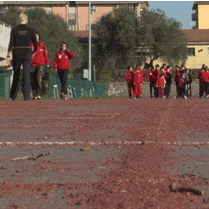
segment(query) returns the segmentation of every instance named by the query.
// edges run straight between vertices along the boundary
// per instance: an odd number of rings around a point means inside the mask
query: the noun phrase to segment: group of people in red
[[[154,69],[153,65],[149,70],[147,76],[148,81],[150,86],[150,94],[151,98],[170,98],[171,87],[172,79],[173,76],[172,67],[165,64],[161,67],[157,64]],[[191,79],[190,71],[187,69],[182,65],[181,67],[177,66],[176,65],[175,78],[177,96],[174,98],[182,98],[186,99],[192,96],[191,89],[192,77]],[[132,90],[134,93],[134,98],[142,98],[142,85],[144,81],[144,72],[141,66],[137,65],[135,71],[132,66],[128,67],[128,71],[126,74],[126,78],[128,85],[129,98],[132,98]],[[206,85],[205,82],[204,85]],[[154,91],[154,96],[153,94]]]
[[[203,64],[201,69],[200,69],[198,78],[199,80],[199,95],[202,99],[203,98],[209,97],[209,71],[208,67],[204,64]]]

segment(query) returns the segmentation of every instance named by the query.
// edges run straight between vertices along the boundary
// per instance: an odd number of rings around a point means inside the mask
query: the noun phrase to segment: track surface
[[[63,101],[59,100],[27,101],[0,101],[0,115],[1,119],[0,128],[0,208],[70,208],[109,209],[113,208],[136,209],[159,208],[163,209],[182,208],[209,208],[209,146],[208,142],[209,136],[209,99],[202,100],[196,97],[188,100],[174,99],[153,99],[146,97],[142,99],[132,100],[126,98],[102,100],[100,99]],[[170,192],[169,185],[173,182],[193,187],[207,191],[204,197],[200,197],[188,192]],[[34,156],[51,151],[50,155],[40,157],[35,160],[12,160],[16,157]],[[81,148],[91,148],[87,151],[81,151]]]

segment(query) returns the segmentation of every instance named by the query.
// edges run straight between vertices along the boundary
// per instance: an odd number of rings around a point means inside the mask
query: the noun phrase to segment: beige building
[[[52,13],[57,14],[63,18],[68,24],[70,30],[77,31],[88,30],[89,24],[89,1],[2,1],[0,4],[0,13],[5,11],[7,7],[13,6],[17,7],[23,10],[38,7],[45,9],[49,13],[54,12]],[[91,22],[92,24],[98,21],[103,15],[107,14],[113,10],[113,9],[125,4],[130,5],[134,10],[139,17],[142,11],[147,9],[149,6],[149,1],[91,1]]]

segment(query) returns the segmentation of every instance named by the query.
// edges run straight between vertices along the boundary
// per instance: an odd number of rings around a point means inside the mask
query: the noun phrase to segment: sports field
[[[187,100],[181,99],[154,99],[146,98],[133,100],[126,98],[109,99],[61,100],[21,101],[0,101],[0,114],[1,118],[0,129],[0,208],[53,208],[122,209],[152,209],[209,208],[209,100],[196,97]],[[184,192],[180,191],[174,192],[169,189],[172,183],[197,189],[204,192],[203,196],[194,195],[193,190]]]

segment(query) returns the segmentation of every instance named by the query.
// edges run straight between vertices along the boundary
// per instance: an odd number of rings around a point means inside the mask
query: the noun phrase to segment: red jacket
[[[156,85],[157,80],[158,72],[158,71],[156,68],[153,72],[153,80]]]
[[[186,78],[181,77],[179,80],[179,86],[183,88],[185,87],[187,83],[186,82]]]
[[[58,51],[55,56],[54,63],[54,68],[60,70],[62,70],[69,69],[71,65],[70,64],[70,59],[74,59],[76,56],[76,55],[68,50],[66,52]]]
[[[209,82],[209,72],[202,72],[201,75],[201,81],[204,82]]]
[[[158,70],[157,75],[157,80],[161,79],[160,78],[160,74],[164,74],[164,78],[165,78],[165,74],[164,71],[160,70]]]
[[[199,74],[198,78],[201,82],[202,74],[202,68],[199,72]]]
[[[46,44],[42,41],[43,42],[38,42],[38,48],[34,57],[33,56],[32,64],[33,66],[37,66],[45,64],[48,65],[50,65],[50,63],[47,51]],[[32,51],[34,51],[34,43],[31,44],[32,48]]]
[[[133,83],[134,79],[134,72],[132,71],[128,71],[126,74],[126,79],[128,83]]]
[[[142,84],[143,83],[143,79],[141,73],[142,72],[136,72],[134,76],[134,83],[137,84]]]
[[[181,73],[179,69],[177,72],[176,70],[175,81],[175,82],[179,82],[179,78],[181,77]]]
[[[155,78],[154,80],[154,71],[150,70],[149,69],[147,78],[150,83],[153,82],[154,82]]]
[[[165,84],[165,79],[163,78],[164,79],[160,78],[156,81],[158,82],[155,84],[159,87],[164,88]]]

